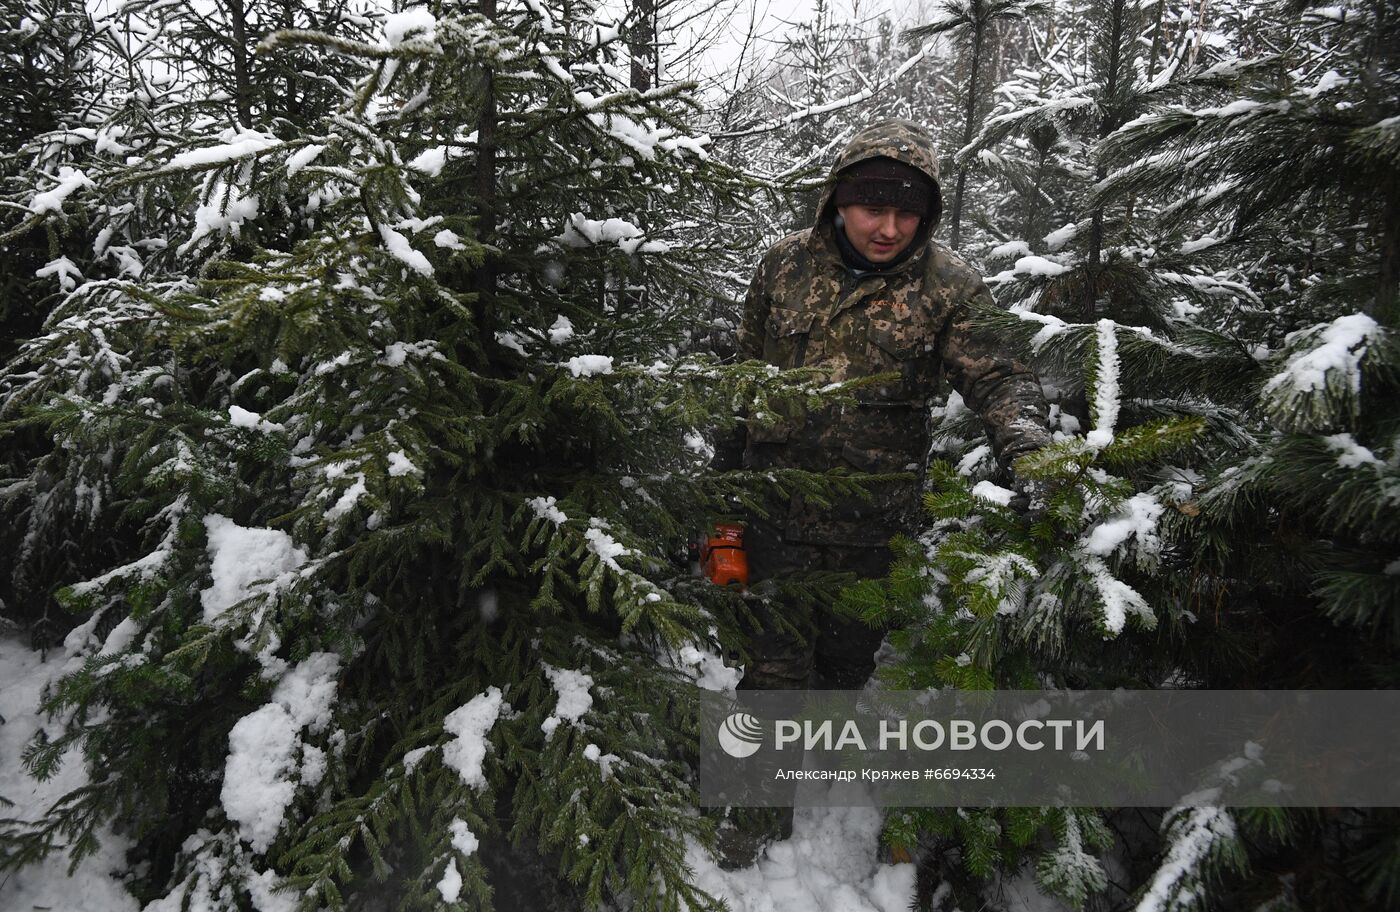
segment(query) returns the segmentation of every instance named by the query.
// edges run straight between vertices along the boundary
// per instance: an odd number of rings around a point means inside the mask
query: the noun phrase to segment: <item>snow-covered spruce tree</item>
[[[898,560],[887,580],[862,582],[842,596],[846,608],[898,629],[890,636],[901,658],[881,672],[887,685],[898,688],[1000,689],[1154,687],[1171,673],[1178,658],[1165,645],[1184,621],[1179,611],[1160,597],[1178,559],[1165,548],[1158,526],[1163,515],[1190,498],[1191,465],[1198,463],[1211,431],[1199,416],[1148,418],[1131,407],[1138,394],[1123,366],[1162,344],[1143,332],[1104,320],[1089,326],[1054,324],[1060,357],[1082,363],[1093,413],[1086,437],[1058,430],[1053,445],[1017,461],[1016,472],[1040,486],[1029,519],[1013,504],[1014,492],[993,481],[976,419],[955,396],[940,420],[941,435],[968,439],[956,461],[935,461],[925,502],[932,524],[920,539],[896,541]],[[1078,909],[1109,886],[1100,856],[1115,839],[1103,814],[1088,808],[945,809],[895,809],[888,817],[885,838],[898,847],[920,847],[921,866],[937,879],[948,879],[961,903],[973,902],[986,879],[1032,862],[1042,888]],[[1013,336],[1023,321],[1002,312],[1000,331]]]
[[[269,35],[280,30],[310,28],[347,37],[367,37],[374,22],[367,16],[379,7],[363,0],[320,0],[310,3],[287,0],[233,0],[209,10],[187,3],[166,3],[159,0],[127,0],[111,13],[109,22],[126,26],[119,43],[134,62],[139,62],[170,93],[162,101],[193,123],[202,115],[246,128],[258,126],[276,131],[304,123],[341,99],[350,69],[340,61],[324,58],[311,48],[292,48],[274,56],[257,53],[257,47]]]
[[[98,69],[93,58],[96,38],[92,20],[84,4],[70,0],[6,0],[0,7],[0,20],[5,23],[0,46],[0,84],[5,85],[7,97],[0,107],[0,235],[6,235],[20,212],[28,216],[36,189],[37,169],[54,162],[36,163],[26,147],[32,140],[63,125],[63,121],[93,104],[98,88]],[[54,281],[47,275],[35,276],[62,253],[69,253],[75,242],[67,231],[38,229],[37,219],[31,228],[2,243],[8,263],[0,279],[0,359],[11,355],[16,341],[37,330]],[[57,167],[51,173],[62,183]]]
[[[985,214],[994,246],[984,255],[991,262],[1045,252],[1047,228],[1074,221],[1073,209],[1083,182],[1074,154],[1079,145],[1085,119],[1094,102],[1082,89],[1087,78],[1071,44],[1078,31],[1067,27],[1054,15],[1038,15],[1031,18],[1027,30],[1028,59],[992,92],[997,100],[976,136],[955,153],[963,169],[987,182],[976,207]]]
[[[967,86],[961,89],[961,136],[958,148],[968,146],[979,127],[988,95],[987,86],[991,81],[985,71],[998,24],[1021,20],[1030,12],[1041,8],[1039,0],[946,0],[940,4],[935,18],[910,30],[909,35],[918,40],[940,35],[948,35],[967,59]],[[961,249],[963,240],[964,195],[967,183],[966,163],[959,162],[948,216],[950,245],[955,249]]]
[[[1313,10],[1297,4],[1276,34],[1263,37],[1278,54],[1276,67],[1240,67],[1228,91],[1207,105],[1176,105],[1127,126],[1109,141],[1115,152],[1134,162],[1100,189],[1105,196],[1138,192],[1173,201],[1164,211],[1173,221],[1195,218],[1217,228],[1203,242],[1248,256],[1259,250],[1266,268],[1249,278],[1264,300],[1258,369],[1242,373],[1260,429],[1247,446],[1214,464],[1189,515],[1174,516],[1169,535],[1192,551],[1192,598],[1213,603],[1215,625],[1253,643],[1246,659],[1219,663],[1199,679],[1207,686],[1363,688],[1396,686],[1400,652],[1397,504],[1400,500],[1400,414],[1397,410],[1400,249],[1400,56],[1400,22],[1385,4],[1356,3]],[[1400,900],[1400,822],[1389,810],[1340,809],[1239,817],[1253,864],[1285,877],[1228,878],[1214,893],[1226,897],[1277,894],[1286,908],[1388,908]],[[1199,871],[1176,863],[1179,840],[1171,836],[1161,870],[1183,870],[1159,908],[1186,908],[1202,891]]]
[[[1304,14],[1287,23],[1274,65],[1230,66],[1235,75],[1202,106],[1176,104],[1141,118],[1114,135],[1108,146],[1128,164],[1099,188],[1102,195],[1150,194],[1173,202],[1161,211],[1168,226],[1193,222],[1211,229],[1195,244],[1201,257],[1259,256],[1265,266],[1246,273],[1262,304],[1249,324],[1234,316],[1225,328],[1247,336],[1260,363],[1247,387],[1262,434],[1236,460],[1222,464],[1194,533],[1206,542],[1221,534],[1220,522],[1232,529],[1236,547],[1215,549],[1212,574],[1234,594],[1276,614],[1285,603],[1304,615],[1315,615],[1318,595],[1331,618],[1394,637],[1393,621],[1380,606],[1394,604],[1395,588],[1383,572],[1392,545],[1381,513],[1388,485],[1383,470],[1373,479],[1361,471],[1322,483],[1324,473],[1371,463],[1333,465],[1348,439],[1383,454],[1394,431],[1389,407],[1400,219],[1393,118],[1400,109],[1400,68],[1390,47],[1397,25],[1387,11],[1358,4],[1340,13]],[[1250,674],[1256,681],[1305,686],[1351,682],[1393,680],[1393,673],[1355,656],[1311,666],[1316,678],[1295,678],[1284,657],[1301,644],[1280,640],[1277,656],[1263,655]],[[1357,567],[1357,592],[1329,591],[1323,580],[1342,581],[1354,535],[1363,552],[1374,548],[1371,575]],[[1352,483],[1375,486],[1323,511],[1310,498],[1340,496]],[[1306,459],[1298,448],[1323,448],[1317,461]],[[1260,590],[1226,580],[1270,581]]]
[[[229,188],[167,183],[156,193],[122,181],[135,158],[169,157],[179,150],[204,146],[226,130],[290,135],[343,102],[350,70],[339,60],[316,61],[302,49],[273,59],[255,52],[259,42],[274,30],[308,27],[349,38],[364,37],[369,23],[349,2],[312,6],[283,0],[248,0],[204,10],[187,5],[134,0],[109,11],[97,24],[87,23],[91,39],[81,45],[71,36],[63,43],[86,49],[93,76],[88,92],[49,91],[40,105],[48,122],[16,151],[31,171],[29,195],[5,214],[3,240],[43,227],[51,232],[79,211],[92,224],[93,248],[77,262],[48,272],[64,292],[86,277],[113,275],[146,276],[167,266],[179,272],[186,251],[158,243],[157,229],[164,230],[173,219],[188,217],[188,197],[198,191],[205,200]],[[296,220],[305,217],[284,194],[261,207],[261,214]],[[234,210],[232,221],[256,232],[258,207],[246,200]],[[105,191],[99,204],[85,205],[85,192],[99,184]],[[52,29],[74,17],[38,13]]]
[[[349,68],[334,58],[310,68],[305,50],[271,60],[255,56],[256,45],[275,25],[319,24],[323,30],[347,37],[364,36],[368,24],[347,5],[310,6],[260,1],[201,9],[185,4],[132,3],[109,9],[96,25],[61,4],[38,4],[30,21],[45,23],[31,43],[57,29],[63,36],[37,46],[81,50],[91,77],[82,92],[33,80],[32,129],[9,157],[0,218],[0,250],[23,280],[27,272],[30,301],[7,295],[7,306],[23,306],[35,316],[20,337],[32,335],[54,304],[86,283],[110,280],[182,281],[212,255],[247,259],[261,236],[284,248],[314,223],[319,202],[290,172],[282,182],[263,178],[253,195],[246,194],[252,174],[197,166],[201,148],[242,139],[253,145],[274,143],[326,115],[345,99]],[[0,549],[20,556],[7,567],[0,595],[41,646],[50,644],[52,592],[65,582],[95,573],[135,547],[129,536],[111,535],[121,525],[119,499],[83,465],[84,457],[39,435],[9,437],[3,477],[26,479],[0,490]],[[84,357],[99,374],[124,356],[122,334],[109,328],[89,338]],[[63,71],[55,50],[44,67],[55,81]],[[167,169],[157,181],[138,179],[155,166]],[[205,230],[175,235],[170,226],[190,224]],[[239,97],[234,89],[253,80],[260,87]]]
[[[8,0],[0,14],[0,83],[6,87],[6,97],[0,104],[0,272],[0,363],[14,354],[20,341],[36,333],[61,291],[73,289],[86,264],[94,233],[86,212],[61,213],[67,195],[86,181],[74,162],[85,154],[45,142],[45,138],[83,127],[100,102],[103,80],[93,49],[97,41],[94,25],[83,3],[64,0]],[[21,623],[41,646],[49,635],[46,607],[28,600],[28,579],[8,566],[0,576],[0,624]],[[0,480],[21,473],[26,456],[47,446],[40,436],[28,436],[0,451]],[[22,546],[22,523],[14,523],[0,518],[0,549],[11,555]]]
[[[1005,214],[1013,223],[1001,225],[999,242],[986,253],[990,265],[1012,264],[990,279],[1007,303],[1021,302],[1038,311],[1090,322],[1104,316],[1135,324],[1163,328],[1177,315],[1191,312],[1219,297],[1251,300],[1236,270],[1195,262],[1198,246],[1181,246],[1157,235],[1153,213],[1140,208],[1133,197],[1108,199],[1091,195],[1090,190],[1116,163],[1102,145],[1103,138],[1176,89],[1181,63],[1193,45],[1185,41],[1156,47],[1145,36],[1155,25],[1134,3],[1097,0],[1036,18],[1030,27],[1041,57],[1037,72],[1021,71],[996,91],[1002,100],[976,137],[957,154],[962,161],[996,178],[997,183],[1023,200]],[[1197,76],[1219,55],[1214,42],[1198,56]]]
[[[101,508],[135,549],[62,590],[63,603],[90,616],[67,637],[71,667],[44,704],[64,725],[64,735],[29,748],[30,770],[44,776],[76,748],[92,777],[35,824],[8,834],[17,864],[62,846],[77,857],[93,848],[95,827],[116,819],[132,842],[133,888],[151,909],[487,908],[596,906],[611,899],[639,908],[710,907],[687,882],[686,840],[709,835],[690,788],[698,651],[678,663],[669,649],[695,641],[732,645],[733,613],[722,591],[691,578],[682,547],[697,523],[739,498],[754,508],[751,479],[701,477],[707,453],[698,429],[732,420],[736,397],[772,413],[814,384],[672,358],[715,252],[673,245],[698,200],[719,192],[739,207],[750,190],[730,180],[686,127],[685,86],[630,87],[617,22],[577,1],[567,6],[418,7],[389,16],[370,42],[305,30],[272,34],[262,52],[307,46],[360,69],[346,106],[291,136],[241,129],[135,162],[115,182],[149,189],[204,183],[167,242],[192,258],[190,274],[105,280],[78,286],[6,373],[5,418],[52,435],[89,499],[51,505],[59,525]],[[238,232],[289,186],[317,203],[314,222]],[[781,472],[778,485],[818,496],[833,484]]]
[[[976,505],[977,440],[964,445],[957,468],[944,468],[933,507],[953,510],[932,531],[932,567],[910,546],[909,564],[879,591],[857,592],[868,610],[893,594],[917,620],[904,647],[924,660],[902,670],[908,681],[1005,686],[996,674],[1022,674],[1025,683],[1153,686],[1169,677],[1174,687],[1392,687],[1396,662],[1394,553],[1396,348],[1393,286],[1387,286],[1385,260],[1391,229],[1385,193],[1398,169],[1389,135],[1397,110],[1393,62],[1376,49],[1396,45],[1383,11],[1350,9],[1304,18],[1313,30],[1295,42],[1265,35],[1290,54],[1274,72],[1263,62],[1198,59],[1160,99],[1211,97],[1208,107],[1171,106],[1137,118],[1098,150],[1121,168],[1099,186],[1092,207],[1124,211],[1136,202],[1149,245],[1193,264],[1194,284],[1244,293],[1172,300],[1155,327],[1119,327],[1107,320],[1068,327],[1031,302],[987,320],[1004,338],[1020,340],[1048,376],[1060,378],[1087,357],[1091,429],[1084,442],[1065,440],[1020,466],[1034,478],[1092,444],[1102,425],[1109,334],[1117,340],[1117,432],[1111,448],[1138,435],[1151,449],[1197,424],[1167,462],[1089,466],[1090,490],[1112,480],[1123,507],[1080,532],[1068,548],[1042,536],[1065,519],[1093,519],[1062,479],[1041,522],[1030,527],[985,505],[971,510],[975,534],[969,538],[962,512]],[[1146,910],[1212,908],[1389,908],[1397,900],[1397,822],[1389,810],[1231,811],[1178,808],[1164,814],[1157,846],[1138,833],[1119,844],[1132,863],[1116,900]],[[1112,643],[1066,637],[1053,612],[1072,603],[1035,599],[1064,576],[1035,563],[1036,556],[1067,558],[1135,540],[1136,561],[1115,553],[1108,565],[1158,623],[1155,639],[1125,632]],[[917,814],[892,816],[890,834],[907,845],[934,832],[933,849],[960,848],[960,866],[1010,860],[1028,838],[1021,811],[919,820]],[[1061,823],[1036,866],[1042,885],[1070,899],[1066,886],[1092,887],[1093,866],[1078,851],[1056,860],[1071,829]],[[1318,236],[1344,247],[1328,276],[1295,270]],[[951,614],[919,604],[930,588],[952,594],[968,611]],[[977,610],[1005,612],[985,641],[1000,651],[977,648]],[[1275,272],[1255,272],[1238,261],[1272,245]],[[944,418],[950,437],[975,436],[952,415]],[[979,660],[991,653],[999,660],[979,676]],[[1116,828],[1121,814],[1099,818]],[[1248,278],[1248,291],[1227,276]],[[1094,498],[1111,505],[1111,489]]]

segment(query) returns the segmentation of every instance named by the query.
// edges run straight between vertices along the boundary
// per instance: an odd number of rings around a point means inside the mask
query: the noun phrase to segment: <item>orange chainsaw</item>
[[[749,565],[743,543],[744,525],[731,523],[720,523],[715,526],[712,534],[701,536],[699,549],[700,563],[705,576],[717,585],[724,586],[736,585],[741,589],[747,589],[749,578]]]

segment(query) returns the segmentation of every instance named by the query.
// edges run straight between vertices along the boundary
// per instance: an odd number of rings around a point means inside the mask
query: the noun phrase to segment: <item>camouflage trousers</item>
[[[738,689],[858,689],[867,681],[875,667],[875,656],[884,632],[822,610],[804,627],[801,638],[777,626],[775,614],[782,606],[766,606],[756,611],[760,628],[751,631],[751,656]],[[786,540],[774,528],[758,523],[750,525],[744,537],[753,581],[814,571],[845,572],[864,577],[880,577],[886,573],[892,556],[887,548],[816,544]],[[720,819],[716,842],[721,866],[730,869],[754,865],[766,845],[792,835],[794,808],[790,806],[726,808]],[[774,787],[787,792],[790,801],[796,783],[786,782]]]
[[[801,638],[778,626],[774,613],[782,611],[782,605],[766,605],[757,611],[760,628],[751,631],[751,657],[739,689],[860,689],[872,672],[883,631],[821,609],[806,626]],[[777,529],[762,523],[751,524],[744,539],[753,581],[817,571],[850,573],[862,577],[882,577],[887,572],[892,556],[885,546],[864,547],[797,542],[785,539]]]

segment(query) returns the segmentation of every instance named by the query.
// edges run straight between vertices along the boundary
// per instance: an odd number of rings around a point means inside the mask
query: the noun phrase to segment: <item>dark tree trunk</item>
[[[1371,316],[1384,323],[1391,324],[1400,316],[1400,180],[1392,173],[1386,180],[1381,206],[1380,223],[1380,260],[1377,290]]]
[[[976,25],[972,33],[971,52],[971,67],[968,96],[965,108],[965,126],[961,148],[966,147],[972,140],[974,133],[980,62],[984,35],[984,28]],[[954,250],[959,249],[961,241],[961,224],[966,174],[966,166],[959,166],[954,195],[950,244]]]
[[[647,91],[653,87],[654,79],[653,69],[656,46],[656,15],[655,0],[635,0],[635,22],[629,32],[628,44],[631,59],[630,82],[631,87],[640,91]]]
[[[482,106],[477,128],[477,160],[475,187],[477,211],[477,236],[483,243],[496,244],[497,222],[497,185],[496,181],[497,127],[497,112],[493,71],[489,67],[483,72]],[[488,253],[476,271],[474,284],[477,297],[473,307],[479,343],[485,351],[493,340],[492,315],[497,279],[497,264],[494,257]],[[496,0],[480,0],[480,11],[483,16],[494,21],[497,13]]]
[[[1379,268],[1375,302],[1368,310],[1377,321],[1390,325],[1400,318],[1400,179],[1392,169],[1385,173],[1380,188],[1380,209],[1378,218]],[[1394,14],[1391,3],[1371,2],[1370,7],[1375,20],[1363,70],[1365,107],[1370,118],[1379,120],[1385,113],[1382,73],[1395,67],[1400,61],[1400,52],[1393,41],[1386,40],[1394,28],[1387,19]],[[1352,223],[1359,226],[1359,219],[1352,217]],[[1353,197],[1354,202],[1361,202],[1359,194]],[[1350,242],[1354,250],[1355,242],[1353,238]]]
[[[246,22],[246,11],[243,0],[228,0],[232,29],[231,46],[234,82],[234,97],[238,121],[243,128],[247,129],[252,127],[252,87],[249,69]]]
[[[1151,83],[1156,74],[1158,57],[1161,49],[1165,0],[1159,0],[1156,5],[1155,22],[1147,67],[1147,82]],[[1136,201],[1136,194],[1130,194],[1125,207],[1125,221],[1129,226],[1132,222]]]
[[[1041,198],[1045,167],[1048,156],[1048,150],[1038,150],[1038,158],[1032,191],[1027,201],[1023,231],[1023,236],[1032,246],[1033,252],[1040,252],[1040,235],[1038,230],[1039,214],[1041,207]]]
[[[1159,0],[1156,6],[1156,21],[1149,55],[1147,79],[1149,83],[1155,76],[1157,61],[1161,46],[1161,37],[1163,29],[1164,0]]]
[[[1109,8],[1110,19],[1107,34],[1107,75],[1100,103],[1103,112],[1097,136],[1101,140],[1108,136],[1124,122],[1123,101],[1120,97],[1120,70],[1123,65],[1122,56],[1123,40],[1128,18],[1124,0],[1113,0]],[[1093,208],[1088,250],[1089,284],[1088,317],[1093,320],[1098,314],[1097,278],[1101,267],[1105,217],[1104,207],[1100,205]],[[1095,166],[1095,183],[1102,181],[1107,175],[1107,165],[1100,157]]]

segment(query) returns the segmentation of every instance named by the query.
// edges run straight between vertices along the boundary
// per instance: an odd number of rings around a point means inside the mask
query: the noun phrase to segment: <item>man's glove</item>
[[[1009,508],[1033,522],[1038,522],[1046,516],[1049,508],[1049,498],[1053,490],[1047,482],[1033,479],[1025,479],[1017,477],[1012,488],[1016,492],[1008,504]]]
[[[714,444],[714,453],[709,465],[712,470],[719,471],[737,470],[743,468],[743,456],[747,440],[746,428],[742,425],[738,425],[730,432],[717,435]]]

